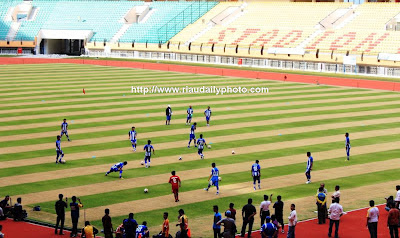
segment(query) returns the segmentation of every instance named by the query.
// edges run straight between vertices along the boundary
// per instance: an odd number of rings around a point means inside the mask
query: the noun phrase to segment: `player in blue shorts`
[[[150,167],[151,152],[153,152],[154,155],[155,153],[154,147],[151,144],[151,140],[148,140],[148,144],[144,146],[145,156],[145,166],[146,168]]]
[[[211,173],[208,179],[209,181],[208,187],[203,189],[207,191],[208,191],[212,185],[216,186],[217,190],[216,195],[220,194],[219,193],[219,171],[217,167],[216,169],[216,164],[214,163],[212,163],[212,168]]]
[[[136,140],[137,132],[135,131],[135,127],[132,127],[132,130],[128,132],[128,135],[132,145],[134,153],[136,150]]]
[[[56,159],[56,163],[57,165],[59,161],[61,164],[61,161],[64,156],[64,154],[61,148],[61,136],[59,135],[57,136],[56,145],[56,149],[57,155]]]
[[[251,171],[253,179],[253,185],[255,191],[256,189],[256,181],[258,181],[258,188],[261,189],[260,184],[261,169],[259,164],[259,160],[257,160],[256,159],[255,164],[252,165]]]
[[[105,176],[107,176],[112,172],[118,172],[119,170],[119,178],[122,179],[124,178],[122,178],[123,168],[126,164],[127,166],[127,161],[123,161],[125,162],[121,162],[116,164],[112,166],[108,172],[106,172]]]
[[[136,238],[147,238],[151,237],[149,235],[149,231],[147,227],[147,222],[145,221],[143,221],[142,225],[139,225],[136,230]]]
[[[203,140],[203,136],[204,135],[200,134],[200,139],[197,140],[198,150],[198,154],[200,155],[201,159],[205,159],[204,158],[203,152],[204,146],[206,146],[206,142],[204,138]]]
[[[193,140],[195,145],[195,147],[197,147],[195,133],[197,123],[195,121],[194,124],[191,126],[190,137],[188,145],[188,148],[190,148],[191,141]]]
[[[193,113],[193,111],[192,106],[188,106],[190,107],[187,109],[187,116],[186,125],[190,125],[192,119]]]
[[[307,162],[307,166],[305,174],[307,178],[307,180],[306,184],[312,183],[311,182],[311,172],[313,165],[313,157],[311,156],[311,152],[307,152],[308,161]]]
[[[66,119],[63,119],[63,123],[61,125],[61,131],[60,135],[62,139],[63,134],[65,134],[69,142],[70,141],[71,141],[68,134],[68,122],[67,124]]]
[[[345,143],[345,147],[347,156],[347,160],[345,161],[349,161],[350,153],[350,148],[351,148],[350,144],[349,133],[345,133],[346,142]]]
[[[204,114],[206,118],[207,124],[208,127],[209,125],[209,123],[212,113],[209,105],[208,107],[205,111]]]
[[[170,121],[172,116],[172,110],[169,104],[168,107],[166,109],[166,125],[170,125]]]

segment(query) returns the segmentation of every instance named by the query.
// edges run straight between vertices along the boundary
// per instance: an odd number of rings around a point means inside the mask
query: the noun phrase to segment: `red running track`
[[[63,238],[61,237],[69,238],[70,236],[70,232],[66,231],[62,232],[66,235],[60,236],[62,235],[55,235],[54,232],[54,228],[47,227],[30,223],[24,222],[15,222],[11,219],[8,219],[4,221],[0,221],[0,225],[4,226],[3,227],[2,233],[3,232],[5,236],[5,238]]]
[[[366,238],[370,237],[368,230],[366,226],[366,220],[367,208],[362,208],[364,209],[355,210],[348,213],[342,216],[339,227],[339,238]],[[320,225],[318,224],[317,219],[312,219],[308,220],[299,222],[296,228],[296,238],[321,238],[328,237],[329,222],[328,218],[326,224]],[[388,212],[384,209],[384,205],[377,206],[380,211],[380,215],[378,225],[378,238],[390,238],[389,230],[386,225],[387,221]],[[252,238],[261,238],[260,231],[252,232]],[[287,234],[287,226],[285,226],[285,234],[279,233],[279,238],[284,238]],[[241,224],[238,224],[238,228],[241,228]],[[332,237],[334,237],[334,227],[333,232]],[[244,236],[247,238],[247,234]]]
[[[68,63],[77,64],[96,65],[118,67],[137,68],[142,69],[168,71],[187,73],[237,77],[260,79],[284,81],[304,83],[351,87],[375,89],[400,92],[400,82],[383,81],[362,79],[342,78],[327,76],[304,75],[257,71],[234,69],[218,68],[198,66],[193,66],[170,64],[151,63],[130,61],[97,60],[91,59],[50,59],[36,58],[10,58],[4,57],[0,59],[0,64],[37,64],[60,63]]]

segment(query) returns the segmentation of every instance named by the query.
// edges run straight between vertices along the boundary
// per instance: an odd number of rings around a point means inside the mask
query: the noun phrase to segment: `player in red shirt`
[[[172,193],[174,193],[175,201],[176,202],[180,201],[179,200],[178,194],[179,188],[181,185],[181,181],[179,177],[179,176],[174,175],[177,173],[174,171],[171,172],[172,175],[169,180],[170,185],[171,183],[172,189]]]

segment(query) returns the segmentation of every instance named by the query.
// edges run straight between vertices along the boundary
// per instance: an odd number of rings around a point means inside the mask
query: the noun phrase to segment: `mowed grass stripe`
[[[105,97],[100,97],[96,95],[87,98],[83,93],[72,99],[68,98],[62,98],[48,101],[45,103],[38,103],[38,101],[34,101],[14,103],[8,102],[6,106],[2,107],[3,110],[8,109],[12,109],[25,108],[29,106],[30,108],[45,107],[72,105],[81,104],[81,102],[85,102],[85,104],[95,103],[99,103],[118,100],[123,101],[134,100],[138,99],[151,100],[149,96],[158,95],[158,97],[164,97],[168,95],[172,98],[175,97],[183,97],[188,95],[188,97],[192,97],[196,95],[201,95],[201,93],[188,93],[186,94],[177,92],[175,93],[158,93],[156,94],[148,93],[147,97],[142,93],[131,92],[124,94],[120,93],[113,97],[108,95]],[[186,89],[187,83],[180,85],[176,85],[169,83],[165,85],[156,86],[160,88],[163,86],[166,87],[161,90],[177,90]],[[244,84],[239,83],[234,83],[234,84],[223,82],[217,82],[211,84],[219,89],[221,86],[226,87],[238,87]],[[286,87],[277,87],[269,93],[274,96],[276,93],[283,92]],[[248,89],[260,87],[264,87],[268,88],[267,84],[264,85],[255,83],[256,84],[248,84]],[[197,83],[192,83],[193,87],[201,88],[203,87],[211,87],[202,82]],[[294,93],[302,89],[297,87],[291,89],[289,88],[284,92],[290,91],[294,91]],[[207,93],[208,96],[219,96],[220,99],[224,96],[219,94],[213,93]],[[253,93],[255,94],[248,93],[249,96],[254,95],[265,95],[268,93]],[[342,91],[331,87],[330,89],[326,89],[326,91]],[[307,88],[304,90],[313,91],[318,91],[312,88]],[[232,92],[225,95],[228,96],[232,95]],[[132,89],[129,85],[128,90]],[[79,88],[80,90],[83,88]],[[124,95],[128,97],[122,96]],[[96,102],[89,102],[94,101]]]
[[[62,113],[63,116],[71,112],[77,112],[100,109],[100,110],[120,108],[121,110],[125,110],[129,107],[132,112],[143,113],[153,113],[155,109],[162,111],[166,109],[164,104],[151,105],[150,107],[145,101],[140,106],[134,101],[126,101],[124,102],[113,102],[98,104],[94,103],[90,105],[86,104],[80,105],[51,107],[49,108],[42,108],[39,112],[37,108],[14,109],[1,111],[2,113],[0,117],[9,117],[23,115],[33,115],[54,114],[52,115]],[[381,92],[373,94],[373,96],[366,94],[360,96],[358,93],[347,92],[349,93],[345,93],[330,94],[327,96],[322,96],[319,94],[314,94],[308,97],[296,96],[280,97],[282,99],[268,100],[268,104],[278,103],[285,104],[281,101],[290,99],[290,104],[302,104],[306,103],[310,104],[310,101],[314,103],[322,102],[326,102],[326,100],[330,100],[331,102],[346,101],[352,101],[347,103],[354,103],[358,100],[362,100],[375,99],[375,101],[384,100],[398,100],[399,96],[395,94],[389,94]],[[215,100],[212,105],[214,109],[220,107],[228,107],[246,105],[265,104],[268,96],[253,96],[245,95],[244,97],[248,96],[245,102],[237,102],[237,100],[226,100],[225,98],[221,100]],[[210,103],[202,101],[194,102],[190,99],[185,100],[181,99],[177,101],[170,100],[174,103],[175,110],[180,110],[185,111],[189,103],[190,104],[195,107],[206,108]]]
[[[227,125],[213,127],[211,131],[207,127],[204,132],[210,134],[215,131],[222,133],[228,130],[235,130],[235,134],[245,133],[249,127],[267,128],[271,127],[276,128],[278,124],[282,130],[300,126],[299,123],[304,127],[306,126],[325,125],[336,123],[345,122],[364,121],[363,123],[368,124],[373,118],[377,123],[384,122],[388,123],[390,122],[394,122],[400,118],[400,112],[396,113],[380,114],[374,115],[371,113],[366,115],[356,116],[347,115],[349,117],[339,118],[326,118],[325,120],[321,118],[317,120],[313,117],[307,118],[310,120],[288,120],[286,123],[280,119],[271,122],[270,120],[262,120],[264,116],[242,118],[241,121],[252,122],[250,125],[242,122],[234,123],[238,118],[235,118]],[[97,144],[97,138],[102,138],[102,143],[126,142],[127,137],[120,133],[117,135],[107,135],[99,137],[77,140],[74,139],[74,143],[65,143],[63,149],[66,150],[72,148],[76,145],[81,146]],[[54,145],[47,142],[43,144],[34,144],[29,146],[25,144],[18,143],[14,146],[1,147],[0,155],[5,154],[50,149],[54,149]],[[189,129],[183,128],[184,129],[172,130],[173,131],[168,130],[163,132],[157,130],[150,132],[141,134],[142,138],[150,138],[168,136],[168,141],[175,141],[187,136]],[[166,142],[163,140],[159,140],[159,142]],[[244,129],[238,131],[237,128]],[[125,129],[125,135],[128,130]]]
[[[30,183],[48,180],[49,179],[53,180],[58,179],[79,176],[83,173],[87,175],[101,173],[108,170],[110,166],[109,164],[100,164],[81,166],[68,163],[69,166],[60,166],[55,170],[50,170],[43,172],[37,172],[36,170],[32,173],[20,175],[11,174],[7,176],[8,180],[0,180],[0,187],[18,184]],[[228,165],[235,164],[235,169],[239,171],[248,170],[249,158],[254,158],[254,156],[260,156],[260,152],[247,154],[252,157],[243,157],[246,155],[242,153],[238,156],[231,157],[226,155],[223,150],[206,150],[206,160],[218,160],[219,168],[227,162],[223,160],[229,159]],[[381,152],[387,150],[397,149],[398,141],[385,143],[362,145],[359,143],[371,143],[371,140],[364,141],[359,139],[355,148],[351,152],[351,156],[377,152]],[[271,153],[268,153],[268,156],[261,154],[260,164],[263,168],[280,165],[296,163],[299,158],[304,162],[304,153],[280,157],[272,157]],[[186,168],[190,167],[191,171],[199,166],[204,166],[204,163],[192,161],[198,161],[198,156],[194,154],[188,154],[183,157],[185,161],[179,161],[179,164],[175,165],[179,169],[181,177],[187,179],[193,174],[183,172]],[[133,183],[125,182],[125,188],[130,187],[137,187],[139,183],[145,186],[154,185],[155,176],[168,176],[164,174],[154,174],[153,170],[151,174],[152,180],[148,181],[146,177],[150,174],[144,174],[143,177],[138,177],[141,172],[133,173],[134,177],[128,177],[128,180],[136,181]],[[314,156],[320,159],[327,159],[336,158],[339,154],[343,159],[343,149],[330,150],[326,151],[329,148],[325,145],[323,148],[319,148],[320,152],[313,151]],[[176,157],[172,156],[158,158],[157,166],[170,164],[176,162]],[[136,163],[129,163],[128,170],[135,170],[144,167]],[[59,170],[68,170],[67,173]],[[227,173],[226,167],[223,172]],[[113,174],[109,177],[115,177]],[[161,170],[156,172],[162,172]],[[208,173],[208,165],[207,170]]]
[[[319,110],[312,111],[312,116],[309,115],[310,112],[295,112],[291,113],[283,111],[270,111],[244,112],[238,115],[236,114],[219,115],[213,117],[213,122],[220,120],[234,119],[239,120],[242,118],[251,117],[255,119],[264,116],[268,116],[267,119],[268,125],[279,123],[297,122],[315,120],[315,116],[318,116],[318,120],[331,118],[354,117],[356,116],[390,114],[387,116],[396,116],[394,114],[400,111],[397,105],[392,105],[388,106],[379,106],[364,108],[360,107],[356,109],[351,109],[341,108],[342,110],[338,111],[337,109],[327,110],[328,108],[324,107],[323,110]],[[82,124],[74,129],[70,129],[69,132],[71,136],[73,135],[74,141],[83,139],[96,138],[101,138],[105,136],[112,136],[123,135],[132,125],[131,119],[122,120],[124,118],[119,118],[120,120],[115,120],[113,125],[107,126],[86,127]],[[44,143],[54,140],[54,128],[49,128],[49,132],[23,134],[0,137],[0,147],[16,146],[21,145],[21,140],[23,140],[24,145],[28,145]],[[159,122],[163,120],[163,118],[159,117],[151,120],[144,119],[140,120],[135,120],[135,125],[143,138],[143,133],[155,132],[153,128],[149,128],[147,127],[158,126]],[[159,128],[163,131],[172,129],[171,134],[177,134],[177,125],[173,125],[171,126]],[[25,140],[28,136],[31,140]],[[184,129],[185,133],[187,133],[187,129]]]
[[[82,191],[77,193],[81,198],[90,203],[89,207],[95,207],[142,199],[141,195],[144,188],[146,187],[155,192],[150,195],[145,195],[149,198],[170,194],[170,185],[167,183],[170,173],[165,173],[155,174],[149,169],[146,174],[139,172],[143,177],[128,178],[127,181],[118,182],[117,176],[112,176],[112,181],[105,182],[93,185],[94,192],[84,186],[73,188],[62,188],[64,193],[73,193],[77,190]],[[302,173],[305,167],[304,162],[305,158],[304,153],[289,156],[266,158],[260,158],[260,165],[262,169],[263,178],[268,178],[298,173]],[[182,165],[177,165],[177,168],[167,168],[178,171],[179,175],[184,182],[181,192],[190,191],[197,189],[204,185],[210,170],[209,163],[195,161]],[[351,156],[351,165],[362,164],[379,161],[385,161],[398,158],[398,151],[394,143],[378,144],[375,146],[388,146],[385,152],[383,148],[370,149],[371,146],[362,146]],[[218,165],[224,185],[245,182],[250,180],[249,171],[253,160],[242,161],[235,158],[236,163],[231,162],[227,164],[218,159]],[[344,154],[342,150],[329,150],[325,152],[314,153],[314,156],[318,162],[318,168],[316,171],[324,169],[348,166],[350,163],[343,163]],[[33,196],[51,197],[52,194],[56,194],[60,192],[61,188],[55,188],[55,191],[45,191],[40,194],[33,194]],[[106,192],[96,193],[98,185],[109,188]],[[28,194],[24,195],[27,199],[36,203]],[[113,197],[116,191],[120,194],[119,198]],[[104,174],[103,169],[102,173],[97,174],[100,178]],[[139,195],[134,197],[126,195],[129,194]],[[103,199],[100,201],[96,200],[99,196]],[[34,185],[34,182],[23,186]],[[191,170],[186,169],[192,164]],[[225,161],[232,158],[225,157]],[[362,151],[365,148],[368,152]],[[379,158],[378,160],[373,158]]]
[[[105,206],[101,206],[93,208],[86,208],[87,219],[94,220],[101,215],[107,207],[113,211],[114,216],[126,215],[126,207],[134,207],[136,214],[153,210],[163,209],[173,207],[180,207],[186,204],[193,204],[207,200],[212,200],[216,199],[215,193],[211,191],[208,193],[202,189],[207,185],[207,179],[203,177],[203,181],[196,190],[185,192],[180,192],[180,203],[175,203],[170,194],[153,198],[149,198],[124,202]],[[327,180],[346,177],[350,175],[359,175],[395,169],[400,169],[400,159],[398,158],[391,160],[386,164],[379,161],[359,165],[341,166],[313,171],[315,181],[322,179]],[[281,188],[292,185],[303,185],[305,180],[304,171],[304,164],[302,169],[298,169],[298,173],[265,179],[261,179],[263,184],[271,184],[268,189]],[[238,182],[225,185],[221,182],[221,191],[219,195],[219,199],[253,192],[252,184],[248,176],[249,172],[248,170],[245,182]],[[333,173],[338,167],[341,167],[342,172],[343,173]],[[228,181],[238,177],[230,176],[226,176]],[[152,204],[152,206],[140,206],[140,204]],[[265,192],[266,188],[265,187],[260,190]],[[392,165],[389,169],[387,164],[391,164]],[[275,183],[272,185],[272,179]],[[321,162],[323,167],[324,161]],[[55,198],[58,194],[54,194]]]
[[[217,96],[209,96],[217,100],[214,101],[215,107],[213,105],[214,114],[220,115],[230,113],[234,114],[238,112],[238,110],[251,109],[267,110],[267,108],[273,106],[275,102],[281,104],[280,100],[272,100],[278,97],[278,95],[271,95],[270,100],[266,101],[264,95],[259,95],[236,97],[231,95],[221,98]],[[26,120],[20,120],[22,117],[18,117],[11,121],[3,120],[0,127],[0,131],[28,128],[36,128],[50,126],[54,127],[54,122],[59,123],[59,119],[54,118],[49,122],[46,123],[44,120],[40,120],[40,123],[35,123],[35,115]],[[156,110],[152,110],[152,115],[149,114],[144,116],[149,120],[154,120],[153,117],[158,116],[165,116],[164,107],[163,107],[165,103],[171,102],[171,99],[165,98],[167,99],[154,99],[147,101],[136,101],[137,105],[134,109],[136,115],[144,113],[143,109],[158,109]],[[200,107],[197,102],[204,97],[199,96],[190,98],[190,99],[186,97],[178,98],[174,102],[191,101],[186,104],[192,105],[193,108],[196,115],[202,114],[207,107]],[[173,104],[177,106],[173,108],[174,116],[184,115],[185,118],[187,113],[186,111],[188,106],[185,104],[180,103],[178,108],[178,104]],[[279,94],[287,97],[284,98],[295,100],[295,102],[300,102],[304,95],[308,95],[309,92],[298,91],[297,96],[286,96],[291,94]],[[99,126],[98,122],[111,121],[115,122],[115,113],[113,119],[109,119],[110,115],[105,116],[103,112],[100,118],[96,118],[96,126]],[[364,94],[360,92],[352,93],[339,91],[338,93],[332,92],[328,94],[335,98],[339,93],[341,96],[349,94]],[[88,121],[88,117],[82,117],[87,119],[78,121],[77,121],[75,125],[80,124],[84,121]],[[131,115],[132,111],[125,111],[124,115]],[[319,96],[314,93],[312,97],[307,97],[305,100]],[[70,121],[79,119],[76,115],[73,119],[69,118]],[[229,104],[234,104],[233,108],[224,106],[229,106]],[[252,104],[246,107],[247,103],[251,103]],[[135,118],[133,115],[130,119]],[[193,101],[196,103],[190,104]],[[289,106],[289,103],[284,104]],[[146,107],[145,105],[152,104]],[[92,116],[97,114],[92,113]],[[19,127],[21,124],[23,127]]]
[[[302,123],[301,131],[314,131],[320,129],[318,126],[325,125],[325,128],[337,128],[362,124],[358,122],[354,122],[355,117],[364,121],[364,125],[373,125],[377,123],[393,123],[398,121],[400,112],[396,114],[382,115],[375,115],[376,118],[382,117],[383,118],[370,120],[374,116],[370,116],[351,117],[342,119],[344,122],[337,124],[341,119],[331,119],[303,122],[293,122],[285,124],[272,124],[271,126],[269,121],[261,120],[265,117],[256,117],[242,118],[240,123],[235,123],[237,119],[223,120],[228,125],[217,125],[212,128],[207,128],[199,129],[198,133],[205,133],[205,136],[212,134],[213,136],[212,141],[217,142],[217,136],[223,136],[242,133],[236,128],[241,128],[245,136],[245,132],[257,127],[266,130],[272,130],[267,133],[280,133],[272,129],[278,128],[286,134],[297,131]],[[49,155],[54,153],[54,144],[46,143],[46,144],[5,147],[0,152],[0,162],[5,158],[13,157],[17,158],[28,152],[33,156]],[[188,133],[189,129],[181,129],[178,131],[168,131],[161,132],[155,126],[153,133],[145,134],[142,140],[152,139],[156,143],[163,143],[175,141],[174,145],[164,145],[167,147],[186,144],[180,139],[188,138]],[[84,140],[64,143],[62,147],[64,151],[77,152],[89,151],[95,148],[99,144],[97,139],[86,139]],[[116,136],[102,137],[102,149],[115,148],[122,148],[126,146],[128,137],[121,135]],[[263,134],[252,132],[246,137],[257,138]],[[233,140],[233,137],[224,139],[226,140]],[[158,128],[166,128],[159,125]]]
[[[221,150],[222,154],[229,154],[230,150],[225,148],[230,148],[234,147],[238,153],[246,153],[258,151],[270,151],[272,147],[276,149],[283,148],[288,148],[305,143],[309,145],[313,143],[325,143],[338,141],[341,136],[338,135],[343,133],[343,129],[336,129],[336,135],[328,136],[324,136],[331,133],[325,133],[328,131],[320,131],[312,133],[308,132],[282,136],[271,136],[257,139],[257,144],[249,140],[241,141],[235,141],[213,144],[213,150]],[[50,157],[39,158],[32,160],[10,161],[10,164],[6,161],[2,163],[2,176],[8,176],[32,173],[32,171],[38,172],[49,171],[54,169],[58,169],[57,165],[51,164],[40,165],[39,163],[45,163],[49,161],[54,161],[55,156],[48,156]],[[134,153],[130,152],[128,155],[127,152],[129,147],[125,149],[121,149],[119,154],[116,149],[111,149],[114,154],[107,153],[109,154],[101,153],[104,155],[94,159],[87,159],[94,153],[78,153],[68,160],[86,159],[77,163],[73,162],[74,163],[73,167],[78,166],[84,166],[98,164],[105,164],[113,162],[117,162],[124,159],[128,161],[135,160],[139,160],[143,159],[143,154]],[[360,138],[371,137],[370,133],[378,132],[382,135],[386,135],[390,140],[391,136],[399,134],[399,129],[395,128],[392,130],[388,129],[368,130],[364,130],[367,128],[376,129],[375,126],[360,126],[352,129],[352,137],[356,139]],[[175,162],[178,155],[184,156],[194,152],[189,150],[177,147],[177,148],[158,149],[157,158],[162,158],[159,160],[164,161],[162,157],[170,156],[168,160],[170,162]],[[5,168],[15,167],[12,174]],[[198,156],[192,154],[192,158],[197,158]],[[18,162],[22,162],[20,166],[18,166]],[[318,141],[318,136],[322,137]],[[158,164],[157,160],[156,158],[156,164]]]

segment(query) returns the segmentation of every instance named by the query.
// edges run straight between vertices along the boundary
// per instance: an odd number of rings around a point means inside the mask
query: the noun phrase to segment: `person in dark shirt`
[[[55,208],[57,216],[55,230],[55,234],[57,234],[58,226],[61,221],[59,233],[61,235],[65,234],[63,232],[65,217],[65,207],[66,209],[68,205],[67,204],[68,199],[67,196],[64,203],[63,198],[63,194],[59,194],[59,199],[55,204]]]
[[[281,196],[279,195],[277,196],[277,200],[274,204],[273,207],[275,210],[275,214],[276,220],[280,223],[282,228],[281,232],[284,233],[284,227],[283,214],[283,210],[284,204],[281,200]]]
[[[242,212],[243,222],[241,233],[241,237],[244,237],[247,224],[249,225],[248,236],[248,238],[251,237],[252,226],[253,226],[254,221],[254,217],[257,213],[256,214],[256,209],[252,204],[252,200],[250,197],[248,200],[248,204],[247,204],[242,208]]]
[[[133,219],[134,215],[133,213],[130,213],[128,218],[126,219],[124,219],[123,224],[125,231],[125,237],[128,238],[135,238],[136,234],[136,230],[138,226],[138,223]]]
[[[76,237],[78,232],[78,227],[77,229],[79,218],[79,209],[83,206],[80,199],[78,198],[79,203],[75,202],[77,201],[76,195],[72,197],[72,201],[70,204],[71,213],[71,217],[73,228],[72,227],[71,237]]]
[[[172,110],[169,104],[168,107],[166,109],[166,125],[170,125],[170,122],[172,114]]]
[[[110,212],[108,208],[106,209],[105,210],[105,214],[102,219],[103,227],[105,238],[111,238],[113,237],[113,233],[112,220],[110,216],[109,215]]]
[[[8,194],[6,197],[5,195],[4,201],[3,199],[0,203],[0,207],[2,208],[4,215],[4,216],[8,216],[6,215],[10,212],[11,208],[11,205],[9,204],[8,203],[10,199],[10,197]]]
[[[231,218],[235,220],[236,220],[236,209],[234,209],[234,203],[230,203],[229,206],[229,211],[231,212],[230,217]]]

